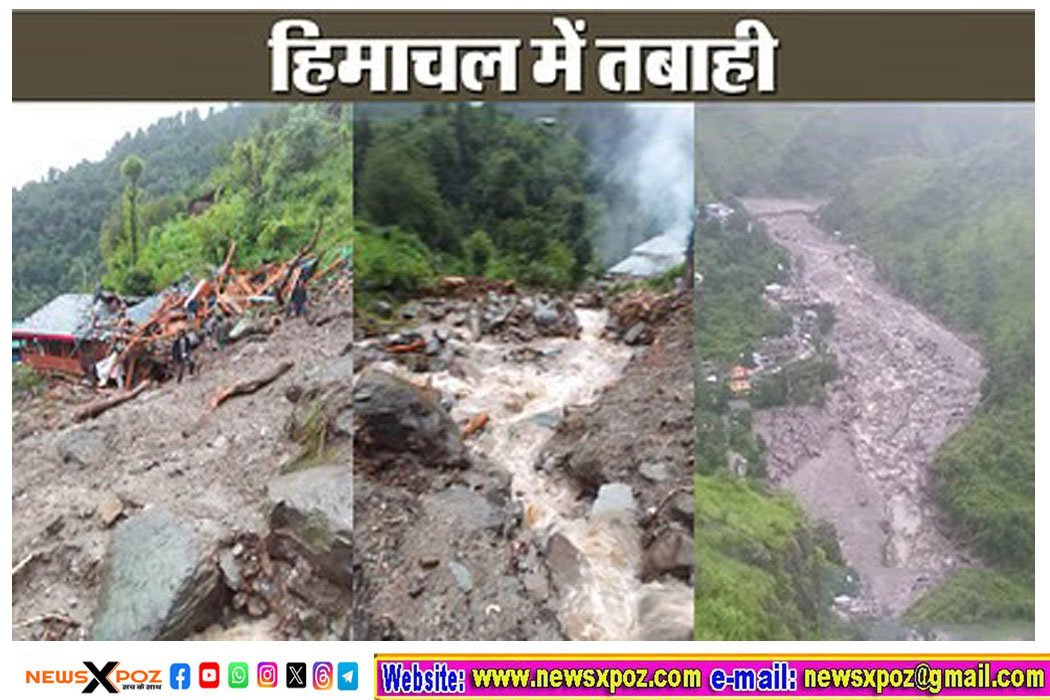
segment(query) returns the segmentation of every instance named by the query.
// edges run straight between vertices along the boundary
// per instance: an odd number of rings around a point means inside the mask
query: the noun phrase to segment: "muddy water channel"
[[[608,314],[603,310],[576,308],[581,331],[576,338],[555,337],[539,338],[529,343],[530,361],[515,359],[523,345],[486,337],[470,345],[469,363],[477,370],[473,373],[427,372],[426,381],[446,395],[456,397],[450,416],[459,424],[484,411],[488,416],[487,427],[468,443],[479,459],[504,468],[511,476],[512,497],[522,505],[525,526],[535,540],[544,542],[556,594],[553,604],[562,632],[571,639],[630,639],[663,638],[668,629],[692,628],[692,589],[680,581],[642,581],[642,531],[638,524],[641,513],[630,488],[620,483],[600,490],[596,498],[582,496],[575,482],[560,470],[543,468],[543,451],[567,413],[596,403],[605,389],[620,379],[632,354],[632,348],[602,337]]]
[[[944,537],[930,493],[931,465],[939,446],[964,423],[976,406],[985,370],[979,353],[924,312],[896,296],[878,282],[871,261],[818,228],[811,220],[817,206],[800,201],[748,200],[745,208],[764,223],[771,238],[791,252],[796,293],[804,303],[828,302],[834,306],[835,322],[828,340],[839,366],[839,378],[829,386],[825,405],[784,407],[756,412],[754,425],[767,444],[770,476],[774,483],[793,492],[812,515],[835,524],[846,561],[860,573],[862,591],[845,612],[858,616],[897,617],[920,594],[968,559]]]

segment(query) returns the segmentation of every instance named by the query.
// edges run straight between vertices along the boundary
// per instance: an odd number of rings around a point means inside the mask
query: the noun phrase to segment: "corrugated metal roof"
[[[635,277],[647,277],[656,275],[674,266],[677,262],[672,258],[658,258],[642,255],[632,255],[610,268],[609,273],[613,275],[625,275]]]
[[[58,296],[32,314],[13,329],[22,334],[59,335],[77,336],[90,320],[93,298],[90,294],[67,293]]]
[[[147,297],[137,304],[128,308],[126,315],[131,322],[136,325],[143,323],[152,315],[161,304],[162,298],[162,294],[158,294]]]
[[[635,247],[629,256],[609,269],[610,274],[637,277],[648,277],[662,273],[685,261],[685,255],[688,243],[689,230],[672,230],[650,238]]]

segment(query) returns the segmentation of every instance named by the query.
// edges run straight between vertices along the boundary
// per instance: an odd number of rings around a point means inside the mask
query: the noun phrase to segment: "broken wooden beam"
[[[73,422],[80,422],[97,417],[108,410],[133,399],[145,390],[152,383],[148,381],[143,381],[132,390],[123,392],[107,398],[87,404],[76,411],[73,416]]]
[[[421,337],[408,343],[391,345],[386,347],[386,350],[391,353],[398,354],[414,352],[424,349],[427,343]]]
[[[466,439],[478,432],[483,431],[489,420],[489,415],[485,412],[480,412],[469,419],[463,426],[461,434],[462,439]]]
[[[214,410],[231,398],[238,396],[254,393],[273,382],[293,367],[294,361],[284,361],[268,372],[256,378],[239,382],[220,390],[212,399],[210,403],[210,409]]]
[[[225,276],[229,273],[236,247],[236,239],[232,240],[226,257],[219,269],[216,276],[216,285],[221,286],[224,281]]]

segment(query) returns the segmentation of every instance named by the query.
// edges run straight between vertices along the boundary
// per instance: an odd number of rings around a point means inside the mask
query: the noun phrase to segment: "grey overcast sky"
[[[145,103],[123,102],[101,103],[36,103],[14,102],[10,112],[13,122],[9,136],[12,149],[8,156],[13,186],[19,187],[27,182],[41,179],[53,167],[63,170],[84,160],[95,161],[102,159],[111,145],[128,132],[147,127],[158,119],[193,109],[205,115],[210,107],[223,108],[227,103],[190,103],[168,102]]]

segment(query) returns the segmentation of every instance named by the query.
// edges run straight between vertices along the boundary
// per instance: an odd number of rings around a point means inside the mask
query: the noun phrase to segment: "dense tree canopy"
[[[403,290],[417,285],[404,281],[393,283],[387,271],[371,267],[391,256],[378,249],[386,245],[405,247],[407,238],[418,242],[408,245],[428,261],[426,269],[516,278],[524,283],[566,288],[583,280],[593,261],[592,239],[600,216],[584,148],[565,123],[546,124],[518,117],[493,105],[429,105],[421,111],[375,119],[365,109],[358,119],[356,148],[362,163],[358,175],[358,217],[363,240],[358,247],[358,279],[363,289]]]
[[[104,255],[107,285],[126,292],[142,292],[142,288],[155,289],[173,282],[186,273],[205,274],[224,259],[231,243],[237,243],[237,265],[248,266],[290,256],[318,231],[326,248],[349,242],[352,228],[353,165],[351,120],[316,106],[296,106],[271,113],[247,137],[234,143],[228,154],[202,186],[215,200],[203,213],[171,212],[161,200],[152,211],[143,213],[143,240],[138,258],[129,254],[125,235]]]

